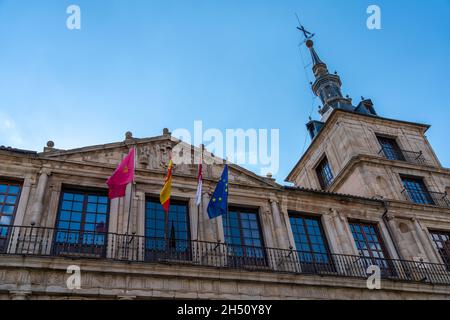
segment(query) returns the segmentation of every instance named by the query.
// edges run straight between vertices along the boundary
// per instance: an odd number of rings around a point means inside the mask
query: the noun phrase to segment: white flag
[[[196,197],[196,203],[198,207],[201,203],[202,197],[202,164],[201,161],[198,167],[198,183]]]

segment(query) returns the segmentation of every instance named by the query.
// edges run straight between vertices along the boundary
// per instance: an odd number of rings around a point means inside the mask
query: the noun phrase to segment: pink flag
[[[114,172],[111,177],[108,178],[107,183],[109,190],[109,198],[113,199],[126,196],[125,195],[127,183],[128,184],[133,181],[134,177],[135,163],[135,148],[132,148],[129,153],[122,161]]]

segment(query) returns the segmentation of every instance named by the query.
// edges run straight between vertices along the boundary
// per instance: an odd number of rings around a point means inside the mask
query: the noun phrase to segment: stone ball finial
[[[312,48],[314,44],[314,42],[313,41],[309,39],[309,40],[306,41],[306,45],[308,48]]]
[[[163,131],[163,135],[170,135],[170,132],[168,128],[164,128]]]
[[[268,172],[266,175],[267,178],[272,179],[273,176],[272,173]]]
[[[54,142],[50,140],[50,141],[47,142],[46,146],[49,148],[54,148],[55,144]]]
[[[132,132],[128,131],[125,133],[125,139],[128,140],[133,138],[133,136]]]

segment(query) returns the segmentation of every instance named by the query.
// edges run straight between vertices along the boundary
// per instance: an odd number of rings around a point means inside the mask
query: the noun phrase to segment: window
[[[66,255],[79,254],[100,256],[104,256],[106,252],[106,234],[108,230],[109,200],[106,194],[86,191],[63,191],[62,194],[56,226],[55,248],[56,254],[62,254]]]
[[[421,178],[401,177],[404,187],[410,200],[415,203],[420,204],[428,204],[433,205],[435,204],[426,186]]]
[[[317,167],[316,170],[321,187],[323,190],[327,189],[330,184],[332,183],[333,179],[333,174],[331,168],[328,161],[326,157],[324,157]]]
[[[379,142],[382,148],[382,150],[386,158],[390,160],[396,160],[405,161],[405,160],[404,156],[395,139],[385,137],[377,136]]]
[[[232,265],[266,265],[265,256],[257,210],[237,208],[230,208],[228,214],[223,217],[224,234],[229,256],[228,263]]]
[[[145,236],[146,260],[170,259],[183,260],[188,260],[190,257],[190,238],[188,218],[188,202],[177,202],[172,200],[170,206],[169,214],[167,215],[164,210],[159,201],[155,199],[151,199],[146,201]]]
[[[299,261],[302,265],[302,271],[312,269],[311,271],[318,267],[330,267],[330,255],[324,234],[322,226],[318,217],[306,216],[295,213],[290,213],[289,216]]]
[[[447,266],[447,267],[450,271],[450,232],[431,231],[430,233],[433,240],[440,255],[441,255],[442,259]]]
[[[350,227],[354,240],[360,256],[366,258],[363,260],[367,266],[372,265],[377,265],[386,272],[390,269],[390,267],[386,259],[388,256],[383,243],[377,226],[374,224],[358,222],[351,222]]]
[[[17,209],[18,204],[21,190],[21,184],[13,182],[8,182],[0,181],[0,252],[5,252],[7,248],[8,239],[11,232],[11,226],[13,223],[15,213]]]

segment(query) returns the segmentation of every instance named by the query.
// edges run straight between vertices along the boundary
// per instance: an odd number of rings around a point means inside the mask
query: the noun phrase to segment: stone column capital
[[[333,217],[339,217],[339,213],[336,209],[332,208],[329,208],[329,210],[324,212],[326,215],[329,215]]]
[[[40,175],[45,175],[50,176],[52,173],[51,169],[47,168],[42,168],[39,172]]]
[[[391,221],[395,219],[395,216],[392,214],[386,214],[386,216],[385,216],[387,221]]]
[[[280,203],[279,200],[271,198],[272,199],[269,199],[270,204],[279,204]]]

